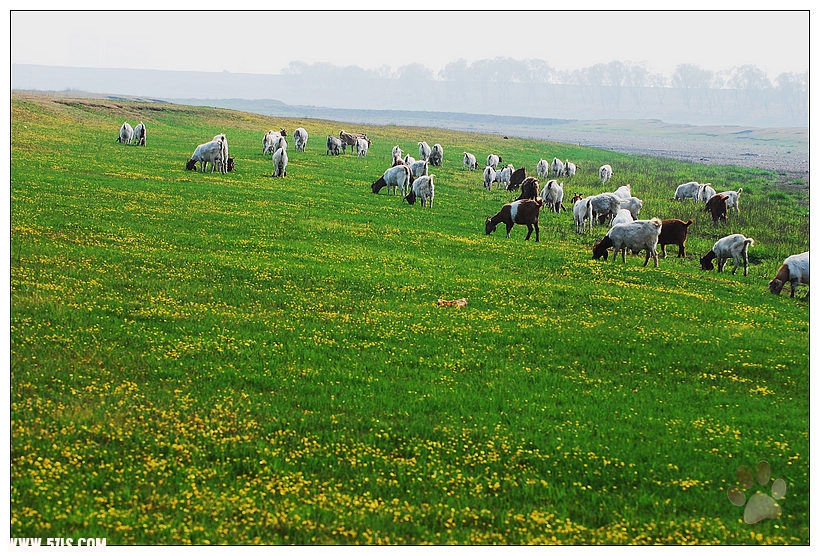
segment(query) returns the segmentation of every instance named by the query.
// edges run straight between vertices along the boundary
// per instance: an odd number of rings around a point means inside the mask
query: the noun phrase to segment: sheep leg
[[[533,230],[533,228],[532,224],[527,223],[526,225],[528,229],[528,232],[525,238],[525,240],[529,240]]]
[[[506,229],[506,238],[510,239],[510,233],[513,227],[513,224],[511,223],[505,223]]]
[[[536,234],[536,238],[535,241],[538,242],[539,242],[540,236],[540,231],[538,222],[535,222],[534,225]]]

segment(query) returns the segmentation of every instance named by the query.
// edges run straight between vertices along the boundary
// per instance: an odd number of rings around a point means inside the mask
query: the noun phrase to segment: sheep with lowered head
[[[608,248],[613,246],[613,262],[616,258],[619,251],[622,256],[622,261],[625,262],[625,251],[629,248],[632,252],[637,253],[642,250],[646,250],[646,258],[643,266],[647,266],[648,261],[651,256],[654,262],[654,267],[658,267],[657,245],[662,226],[662,221],[656,217],[649,220],[637,220],[629,223],[621,224],[612,227],[601,241],[595,243],[593,247],[593,260],[602,257],[606,260],[608,255]]]
[[[701,267],[704,270],[711,270],[715,267],[712,262],[716,258],[718,262],[718,272],[722,272],[725,265],[729,258],[734,259],[733,275],[735,274],[742,259],[744,270],[744,276],[747,276],[748,266],[748,247],[754,244],[754,240],[738,233],[723,237],[717,241],[709,252],[700,259]]]

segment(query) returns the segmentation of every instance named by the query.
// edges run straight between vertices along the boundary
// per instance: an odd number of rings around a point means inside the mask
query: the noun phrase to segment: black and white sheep
[[[416,198],[420,199],[422,208],[427,206],[432,209],[435,192],[434,178],[436,174],[431,174],[422,176],[414,180],[410,188],[410,192],[403,198],[411,205],[415,204]]]
[[[491,165],[487,165],[483,173],[483,183],[486,190],[490,191],[493,183],[497,181],[497,172]]]
[[[754,244],[754,240],[741,234],[731,234],[720,239],[715,243],[710,251],[700,259],[700,262],[702,270],[711,270],[715,267],[712,262],[716,258],[718,262],[718,272],[722,272],[727,261],[730,258],[734,259],[733,276],[736,272],[742,260],[744,268],[744,276],[747,276],[748,266],[748,248]]]
[[[268,130],[263,137],[263,155],[270,153],[272,154],[276,149],[275,144],[277,137],[283,137],[287,135],[286,130],[282,129],[278,132],[272,130]]]
[[[493,167],[493,170],[497,170],[499,164],[503,162],[502,157],[494,154],[490,154],[487,158],[487,166]]]
[[[388,194],[396,194],[398,189],[404,198],[413,182],[412,172],[410,167],[406,165],[399,165],[390,168],[384,172],[384,174],[371,185],[372,194],[378,193],[383,187],[388,186]]]
[[[554,177],[562,177],[564,170],[564,164],[559,158],[555,157],[552,162],[551,166],[552,172]]]
[[[613,193],[606,192],[589,197],[588,200],[592,208],[592,214],[590,215],[591,223],[597,218],[601,224],[607,219],[611,220],[617,212],[620,207],[620,198]]]
[[[494,231],[499,223],[504,223],[506,227],[506,237],[510,239],[510,233],[514,224],[527,225],[528,231],[525,240],[529,240],[534,227],[536,235],[536,242],[540,241],[539,217],[540,211],[544,204],[542,199],[533,200],[531,199],[520,199],[504,205],[496,215],[487,219],[485,223],[485,232],[487,236]]]
[[[565,160],[564,167],[563,175],[566,177],[571,177],[575,175],[577,170],[577,165],[569,161],[570,160]]]
[[[606,261],[608,254],[608,248],[613,246],[613,263],[617,258],[617,253],[621,253],[623,262],[625,262],[625,253],[628,248],[635,254],[645,249],[646,255],[644,266],[648,264],[649,257],[653,257],[654,267],[658,267],[657,245],[659,235],[662,229],[662,222],[657,217],[650,220],[637,220],[629,223],[621,224],[612,227],[601,241],[595,243],[593,247],[593,259],[603,257]]]
[[[786,283],[790,283],[791,291],[790,297],[794,297],[795,291],[798,285],[803,284],[809,286],[809,251],[800,254],[792,255],[786,258],[781,266],[778,270],[774,279],[770,281],[768,285],[770,292],[779,295]]]
[[[200,163],[200,167],[202,172],[206,171],[207,164],[211,163],[211,173],[217,168],[221,167],[222,145],[220,140],[213,140],[212,141],[198,145],[191,157],[186,164],[186,170],[195,170],[197,161]]]

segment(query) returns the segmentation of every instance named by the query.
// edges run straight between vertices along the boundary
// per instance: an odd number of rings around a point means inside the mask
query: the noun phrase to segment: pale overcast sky
[[[231,11],[11,11],[11,63],[82,67],[280,73],[291,61],[320,62],[371,69],[387,66],[393,69],[417,62],[436,72],[448,63],[462,59],[468,62],[499,57],[545,60],[558,71],[586,67],[615,60],[644,64],[651,72],[671,75],[678,64],[693,64],[713,72],[748,64],[756,65],[772,79],[784,72],[804,72],[809,70],[809,14],[805,7],[788,11],[646,11],[634,10],[536,11],[482,10],[458,11]],[[723,1],[689,4],[720,7]],[[413,6],[431,4],[409,0],[402,5]],[[790,9],[788,1],[775,4]],[[331,5],[345,7],[343,1]]]

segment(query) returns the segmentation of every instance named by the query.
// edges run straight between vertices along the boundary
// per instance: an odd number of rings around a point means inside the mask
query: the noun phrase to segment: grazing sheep
[[[727,210],[735,209],[736,213],[740,214],[739,213],[738,203],[740,194],[743,192],[743,188],[740,188],[736,191],[726,191],[719,193],[727,198]]]
[[[611,226],[615,226],[621,224],[630,223],[635,220],[629,210],[625,209],[619,209],[617,213],[613,219],[612,218]]]
[[[433,179],[435,174],[421,176],[413,182],[409,192],[404,198],[410,205],[414,204],[418,197],[421,201],[421,206],[425,207],[426,202],[428,207],[432,209],[435,190]]]
[[[551,168],[553,173],[553,177],[559,177],[563,175],[564,169],[564,164],[559,158],[555,157],[552,162]]]
[[[583,199],[578,193],[573,198],[573,213],[576,233],[582,234],[585,230],[586,220],[591,219],[592,209],[588,199]],[[591,222],[590,224],[590,230],[591,228]]]
[[[388,187],[388,194],[397,194],[397,187],[404,197],[406,193],[413,181],[412,174],[410,167],[406,165],[399,165],[390,168],[377,180],[371,186],[372,193],[378,193],[380,189],[386,186]]]
[[[369,139],[361,138],[357,138],[356,143],[357,158],[362,157],[366,157],[370,143]]]
[[[342,141],[338,138],[331,136],[327,136],[327,148],[326,155],[332,155],[336,156],[341,154],[342,145]]]
[[[492,187],[492,183],[496,181],[497,177],[496,175],[497,173],[492,166],[488,165],[485,169],[483,173],[483,180],[484,186],[487,191],[490,191]]]
[[[559,184],[557,180],[553,179],[547,180],[547,182],[540,195],[544,200],[547,206],[554,212],[559,213],[562,208],[564,208],[562,203],[564,194],[563,183]]]
[[[612,176],[613,172],[611,166],[607,164],[600,166],[599,172],[599,176],[603,186]]]
[[[620,208],[629,210],[633,217],[633,220],[637,220],[640,212],[642,208],[643,201],[635,197],[630,197],[627,199],[620,199]]]
[[[462,169],[466,168],[470,171],[476,170],[477,162],[475,156],[471,153],[467,152],[464,152],[463,166]]]
[[[144,124],[141,122],[134,128],[133,139],[137,146],[145,146],[146,142],[146,129]]]
[[[431,153],[431,149],[428,143],[424,141],[418,142],[419,152],[419,157],[424,160],[429,160]]]
[[[795,290],[799,284],[809,285],[809,251],[800,254],[792,255],[786,258],[777,272],[776,277],[770,281],[768,285],[770,292],[779,295],[786,282],[790,283],[791,291],[790,297],[794,298]]]
[[[595,243],[593,247],[593,260],[602,257],[606,260],[608,255],[608,248],[613,246],[613,263],[617,258],[617,253],[621,253],[623,262],[625,262],[625,251],[629,248],[634,254],[646,249],[646,258],[643,266],[647,266],[649,258],[653,258],[655,268],[658,267],[657,245],[659,235],[662,229],[662,223],[657,217],[650,220],[637,220],[629,223],[621,224],[612,227],[601,241]]]
[[[432,146],[431,151],[429,157],[429,163],[434,166],[441,166],[443,162],[443,147],[437,143]]]
[[[548,177],[549,169],[549,164],[545,159],[540,159],[536,166],[536,174],[539,179],[544,179]]]
[[[293,136],[295,147],[297,152],[304,152],[308,139],[308,133],[305,129],[300,127],[295,130]]]
[[[613,193],[606,192],[588,198],[593,211],[590,216],[590,227],[596,218],[602,223],[607,219],[611,219],[617,212],[620,207],[620,198]]]
[[[704,185],[709,185],[707,184],[700,184],[694,180],[677,186],[675,191],[674,200],[678,200],[683,201],[687,199],[699,200],[699,195]]]
[[[489,166],[496,170],[499,164],[503,162],[502,157],[494,154],[490,154],[487,158],[487,166]]]
[[[522,185],[526,178],[526,170],[524,166],[513,171],[506,189],[513,190],[517,189]]]
[[[118,138],[118,142],[125,144],[130,144],[132,140],[133,133],[133,129],[129,123],[125,122],[121,126]]]
[[[719,194],[715,194],[705,203],[705,211],[711,213],[714,226],[718,226],[719,221],[728,222],[728,201],[726,196]]]
[[[512,173],[514,169],[513,165],[508,164],[496,171],[496,180],[499,184],[499,186],[506,190],[508,189]]]
[[[573,163],[568,160],[566,160],[564,164],[564,169],[563,174],[567,177],[571,177],[575,175],[577,170],[577,164]]]
[[[700,259],[700,262],[702,270],[712,270],[714,267],[712,260],[717,259],[718,263],[718,272],[722,272],[725,265],[729,258],[734,259],[734,265],[732,273],[734,275],[742,258],[744,269],[744,276],[747,276],[748,266],[748,247],[754,244],[754,240],[741,234],[734,234],[724,237],[718,240],[710,251]]]
[[[669,219],[662,222],[662,229],[658,240],[663,258],[667,258],[666,245],[678,245],[678,257],[681,258],[685,257],[685,243],[687,238],[689,226],[694,222],[691,218],[686,222],[679,219]]]
[[[222,146],[221,141],[217,140],[212,141],[198,145],[186,165],[186,170],[196,170],[196,162],[200,162],[202,172],[205,172],[208,163],[211,163],[211,173],[217,168],[221,166]]]
[[[264,135],[263,140],[263,155],[270,153],[273,153],[276,149],[274,145],[277,137],[283,137],[287,135],[285,129],[282,129],[278,132],[270,130]]]
[[[286,177],[286,169],[288,162],[287,150],[283,147],[279,147],[274,153],[272,157],[272,161],[274,169],[273,177]]]
[[[615,190],[614,194],[620,198],[624,199],[628,199],[632,196],[631,189],[631,184],[626,185],[622,186]]]
[[[346,153],[346,147],[349,146],[355,148],[357,144],[357,140],[360,138],[367,139],[366,134],[358,133],[348,133],[341,129],[339,137],[342,142],[342,151]],[[368,141],[368,147],[370,144]]]
[[[538,242],[540,238],[540,231],[538,222],[540,211],[543,206],[543,200],[521,199],[503,205],[500,211],[492,217],[487,219],[485,223],[485,233],[488,235],[494,231],[499,223],[503,222],[506,226],[506,237],[510,239],[510,233],[514,224],[527,225],[528,231],[525,241],[529,239],[534,227],[536,235],[535,241]]]

